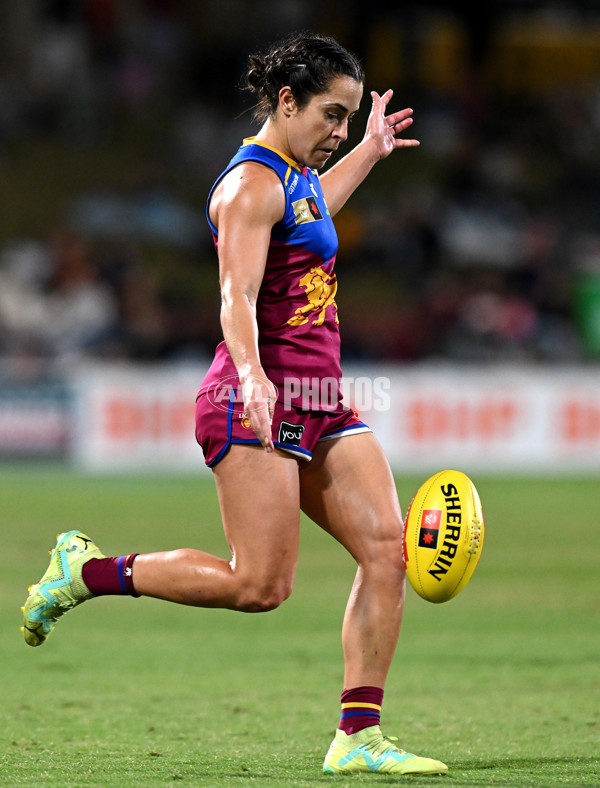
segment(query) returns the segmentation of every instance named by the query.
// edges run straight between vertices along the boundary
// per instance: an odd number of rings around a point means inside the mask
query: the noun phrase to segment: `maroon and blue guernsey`
[[[339,410],[341,397],[339,382],[341,377],[339,328],[335,296],[337,287],[334,266],[338,245],[336,232],[324,198],[317,173],[304,167],[268,145],[249,138],[243,144],[213,186],[208,199],[207,209],[216,186],[229,171],[240,163],[254,161],[269,167],[279,176],[285,193],[286,205],[284,217],[272,229],[265,270],[257,304],[257,317],[261,363],[267,375],[279,390],[279,399],[285,397],[286,404],[308,410]],[[205,393],[224,379],[230,382],[237,379],[236,370],[224,340],[217,347],[213,362],[202,384],[200,394]],[[208,218],[215,244],[218,249],[218,232]],[[319,382],[326,382],[327,386],[319,386]]]

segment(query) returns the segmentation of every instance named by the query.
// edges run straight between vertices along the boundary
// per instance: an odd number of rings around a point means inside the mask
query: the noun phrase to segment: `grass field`
[[[295,594],[280,609],[260,616],[192,609],[146,599],[106,598],[90,602],[66,616],[45,646],[32,650],[21,640],[19,610],[29,584],[40,577],[57,532],[78,527],[90,533],[108,555],[196,545],[225,554],[211,478],[80,478],[63,470],[16,470],[0,468],[0,513],[3,541],[0,556],[1,786],[305,786],[406,785],[489,786],[600,786],[600,479],[476,479],[486,513],[486,540],[482,560],[468,588],[444,606],[425,603],[410,590],[399,647],[388,683],[382,721],[384,730],[400,738],[400,747],[447,761],[451,769],[446,777],[410,778],[362,775],[348,779],[321,775],[321,762],[337,724],[342,673],[339,638],[341,617],[355,568],[340,547],[305,520]],[[400,478],[397,483],[404,510],[421,479]]]

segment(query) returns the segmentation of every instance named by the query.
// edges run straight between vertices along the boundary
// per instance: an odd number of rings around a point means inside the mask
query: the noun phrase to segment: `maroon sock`
[[[92,594],[96,596],[107,595],[130,595],[136,597],[140,596],[135,590],[133,583],[132,570],[133,563],[138,554],[132,554],[127,556],[113,557],[96,559],[92,558],[82,566],[82,580]]]
[[[349,734],[355,733],[367,727],[380,725],[380,715],[384,692],[381,688],[370,686],[362,686],[344,691],[341,696],[341,716],[339,728]]]

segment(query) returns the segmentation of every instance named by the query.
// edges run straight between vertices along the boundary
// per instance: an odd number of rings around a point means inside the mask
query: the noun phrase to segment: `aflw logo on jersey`
[[[304,223],[324,219],[314,197],[310,196],[309,197],[303,198],[292,203],[295,217],[295,221],[297,225]]]

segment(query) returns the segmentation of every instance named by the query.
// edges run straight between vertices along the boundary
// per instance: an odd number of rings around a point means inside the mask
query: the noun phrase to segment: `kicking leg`
[[[221,607],[251,612],[273,609],[291,593],[297,558],[299,523],[298,461],[280,452],[267,453],[258,446],[233,446],[214,470],[224,529],[232,554],[229,561],[198,550],[186,549],[141,555],[135,561],[133,567],[133,583],[137,593],[189,605],[208,607]]]
[[[30,646],[39,646],[45,641],[64,612],[95,596],[107,593],[145,595],[183,604],[210,607],[221,607],[250,612],[258,612],[275,608],[291,593],[296,566],[299,529],[299,486],[297,460],[277,451],[267,454],[260,447],[234,445],[214,471],[225,532],[233,556],[230,561],[199,550],[186,549],[117,558],[106,558],[91,539],[79,531],[71,531],[60,535],[46,571],[38,583],[30,587],[28,597],[22,610],[24,639]]]

